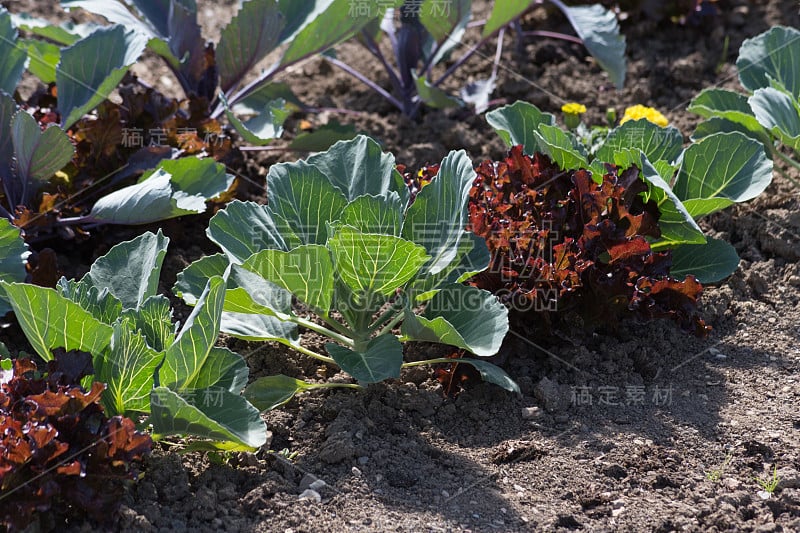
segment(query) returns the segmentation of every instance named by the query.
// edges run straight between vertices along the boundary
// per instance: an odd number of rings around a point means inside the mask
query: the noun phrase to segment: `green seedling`
[[[754,478],[755,480],[762,489],[765,492],[771,496],[775,491],[780,483],[780,479],[777,474],[777,465],[774,465],[772,478],[768,477],[764,478],[762,477],[758,477]]]
[[[721,463],[719,467],[708,471],[705,474],[707,480],[715,483],[719,481],[732,460],[733,455],[729,452],[726,456],[725,460]]]

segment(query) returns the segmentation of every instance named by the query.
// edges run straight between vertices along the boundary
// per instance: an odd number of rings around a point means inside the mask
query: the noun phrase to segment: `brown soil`
[[[198,453],[179,455],[159,448],[147,462],[144,479],[129,493],[115,529],[134,531],[162,530],[311,531],[528,531],[574,529],[597,531],[800,531],[800,265],[800,204],[796,188],[777,177],[765,195],[712,217],[703,224],[710,233],[732,242],[742,258],[739,270],[726,282],[707,288],[701,301],[705,319],[715,329],[705,341],[689,337],[668,323],[624,324],[615,332],[552,342],[512,333],[505,346],[505,368],[520,384],[524,395],[517,398],[491,385],[474,385],[455,399],[447,399],[428,369],[408,371],[397,381],[372,386],[363,392],[308,393],[265,415],[271,434],[271,444],[255,455],[236,455],[221,465]],[[640,104],[656,106],[688,136],[699,119],[685,111],[686,103],[704,86],[738,87],[734,63],[741,42],[777,23],[800,26],[795,0],[723,1],[720,21],[698,28],[638,20],[623,24],[630,58],[626,88],[618,93],[579,45],[547,40],[528,43],[517,53],[511,38],[507,38],[496,96],[509,103],[521,98],[555,114],[564,100],[586,103],[588,122],[602,123],[606,108]],[[363,111],[359,116],[325,114],[306,118],[318,125],[333,117],[373,135],[410,168],[439,160],[450,150],[465,148],[474,160],[500,157],[505,148],[483,118],[462,110],[425,111],[417,122],[408,121],[363,86],[320,60],[309,61],[285,77],[305,103]],[[169,222],[165,231],[173,238],[162,287],[167,291],[179,270],[213,248],[202,236],[208,216]],[[247,357],[254,377],[276,373],[316,378],[320,368],[279,347],[226,341]],[[269,164],[303,156],[283,151],[250,152],[243,173],[262,183]],[[542,9],[526,19],[525,25],[567,30],[564,19]],[[487,75],[489,58],[473,59],[449,87]],[[376,68],[356,46],[344,45],[338,53],[365,73]],[[762,499],[756,478],[766,478],[776,466],[781,483],[771,497]],[[232,7],[200,2],[205,20],[228,20]],[[101,250],[86,250],[86,255],[61,266],[69,273],[80,273]],[[316,479],[324,480],[319,502],[298,497]],[[27,2],[8,2],[11,11],[34,7]],[[724,37],[730,37],[729,55],[722,59]],[[93,530],[92,524],[71,524],[72,529]],[[475,42],[475,29],[465,39]]]

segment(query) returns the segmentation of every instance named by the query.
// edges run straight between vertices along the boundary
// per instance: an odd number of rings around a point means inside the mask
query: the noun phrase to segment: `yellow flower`
[[[586,113],[586,108],[584,105],[577,103],[567,103],[562,106],[561,109],[564,114],[564,118],[567,128],[571,129],[576,129],[580,123],[580,114]]]
[[[582,114],[586,112],[586,107],[582,104],[572,102],[565,104],[561,107],[561,111],[566,114],[577,115]]]
[[[630,120],[634,120],[645,119],[661,127],[666,127],[669,123],[666,117],[657,110],[653,108],[638,104],[631,107],[626,108],[623,118],[620,121],[620,125]]]

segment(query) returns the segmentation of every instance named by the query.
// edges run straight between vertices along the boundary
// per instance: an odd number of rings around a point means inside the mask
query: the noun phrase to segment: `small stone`
[[[298,500],[310,500],[320,504],[322,498],[319,493],[314,490],[310,489],[306,489],[299,495]]]
[[[543,377],[535,386],[533,391],[534,395],[543,405],[548,412],[555,412],[564,408],[566,403],[564,395],[558,383],[547,378]]]
[[[729,489],[733,491],[738,489],[740,485],[740,483],[737,479],[733,478],[726,478],[721,481],[722,485]]]
[[[769,500],[771,497],[771,493],[765,490],[757,491],[757,495],[763,500]]]
[[[362,471],[358,468],[354,466],[353,468],[352,466],[351,473],[356,477],[361,477],[362,475]]]
[[[365,465],[368,463],[369,459],[369,457],[365,456],[359,456],[357,460],[360,465]]]
[[[312,474],[308,473],[304,475],[299,484],[299,489],[302,491],[311,488],[313,489],[312,484],[319,480],[318,478]]]
[[[624,507],[625,501],[622,499],[618,499],[611,502],[611,505],[613,509],[620,509]]]
[[[449,492],[446,490],[442,490],[441,492],[441,496],[444,498],[449,498],[450,496]]]
[[[622,514],[625,510],[624,506],[620,508],[612,509],[611,513],[612,515],[612,517],[617,517]]]
[[[326,482],[325,481],[321,479],[317,479],[317,480],[311,483],[309,487],[311,489],[316,491],[320,491],[322,489],[326,486]]]
[[[535,407],[526,407],[522,409],[522,418],[526,420],[537,418],[542,413],[539,407],[533,406]]]

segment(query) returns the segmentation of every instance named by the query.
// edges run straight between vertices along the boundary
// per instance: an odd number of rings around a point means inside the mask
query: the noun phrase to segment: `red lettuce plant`
[[[646,201],[642,195],[648,190],[635,167],[624,170],[609,164],[600,184],[593,181],[591,173],[585,170],[562,170],[542,154],[524,155],[521,146],[515,146],[503,161],[484,161],[476,170],[478,176],[470,193],[470,230],[485,238],[492,257],[490,268],[472,279],[473,285],[493,291],[513,309],[522,312],[536,312],[543,318],[548,330],[581,322],[587,330],[602,325],[614,327],[622,316],[631,315],[643,319],[665,317],[673,319],[685,330],[704,337],[710,329],[697,314],[696,301],[703,288],[692,275],[682,281],[670,278],[671,253],[651,251],[648,239],[659,238],[659,211],[654,201]]]
[[[92,373],[91,355],[83,352],[67,352],[55,350],[55,360],[49,362],[47,376],[41,376],[32,360],[24,359],[14,361],[12,378],[0,384],[0,523],[11,531],[25,528],[35,520],[37,513],[52,511],[60,516],[76,515],[82,511],[99,522],[107,521],[118,504],[126,480],[135,479],[139,476],[134,464],[153,448],[150,437],[137,432],[131,419],[118,416],[107,419],[99,402],[104,384],[95,382],[88,391],[81,387],[79,379]]]

